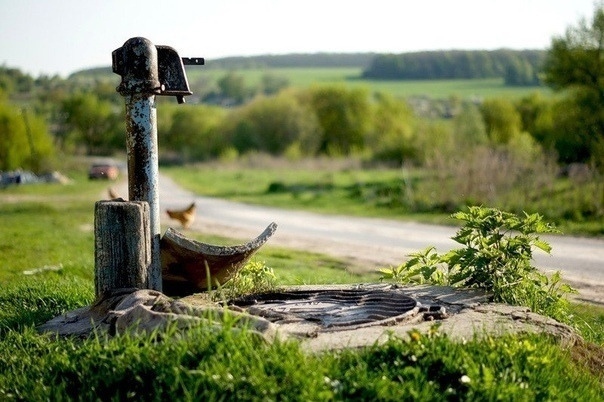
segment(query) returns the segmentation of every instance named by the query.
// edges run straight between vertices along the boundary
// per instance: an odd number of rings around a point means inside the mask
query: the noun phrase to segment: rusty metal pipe
[[[149,204],[150,222],[151,261],[147,274],[147,282],[150,289],[162,291],[162,281],[160,255],[160,222],[158,188],[158,151],[155,95],[160,94],[162,90],[158,77],[158,60],[156,47],[148,40],[144,38],[136,37],[125,42],[124,46],[113,52],[113,71],[122,76],[122,81],[116,90],[125,97],[126,112],[128,175],[128,183],[129,199],[133,201],[145,201]]]
[[[160,219],[158,189],[158,149],[156,115],[155,96],[133,95],[126,97],[127,154],[128,166],[128,183],[129,199],[133,201],[145,201],[149,204],[150,222],[151,263],[149,268],[147,281],[150,289],[162,291],[162,283],[160,257]]]

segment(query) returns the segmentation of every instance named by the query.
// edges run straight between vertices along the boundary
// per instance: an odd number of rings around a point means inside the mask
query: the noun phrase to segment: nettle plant
[[[511,213],[492,208],[473,206],[466,212],[457,212],[451,216],[462,221],[463,225],[451,239],[464,246],[439,255],[433,246],[410,255],[410,259],[400,266],[381,270],[383,279],[391,279],[404,283],[426,283],[459,287],[479,288],[491,293],[494,301],[530,307],[533,311],[560,319],[567,319],[569,303],[565,296],[575,290],[562,282],[560,273],[556,272],[550,277],[538,271],[533,264],[533,250],[537,248],[547,253],[551,251],[550,245],[539,238],[539,234],[559,232],[551,225],[544,222],[539,214],[526,214],[521,217]]]

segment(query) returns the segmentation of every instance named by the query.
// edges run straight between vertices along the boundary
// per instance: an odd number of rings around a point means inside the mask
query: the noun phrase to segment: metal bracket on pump
[[[205,61],[203,58],[180,58],[177,53],[172,47],[166,46],[156,46],[158,54],[158,64],[159,80],[163,87],[162,91],[160,95],[170,96],[171,95],[176,96],[178,103],[185,103],[184,96],[193,94],[189,88],[187,79],[183,65],[204,65]]]

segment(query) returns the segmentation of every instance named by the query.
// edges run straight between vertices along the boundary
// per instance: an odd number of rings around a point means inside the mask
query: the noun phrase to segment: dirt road
[[[162,212],[162,222],[179,230],[179,223],[169,220],[163,211],[167,208],[182,208],[195,199],[197,206],[197,219],[190,230],[231,237],[246,241],[256,236],[269,224],[274,221],[279,225],[277,231],[268,244],[318,252],[340,257],[349,262],[351,271],[373,271],[381,267],[400,264],[408,254],[433,245],[440,253],[459,246],[451,238],[457,229],[449,227],[380,219],[325,215],[257,206],[198,196],[181,188],[170,179],[162,175],[159,182],[160,192],[160,208]],[[604,240],[561,236],[543,236],[553,247],[551,256],[538,250],[534,253],[536,265],[545,272],[561,271],[564,279],[579,290],[578,298],[592,302],[604,304]],[[121,194],[128,194],[124,184]]]

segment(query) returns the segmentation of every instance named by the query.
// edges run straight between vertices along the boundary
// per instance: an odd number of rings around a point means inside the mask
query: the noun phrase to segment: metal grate
[[[335,290],[331,289],[299,290],[276,292],[254,295],[233,300],[229,304],[245,309],[250,314],[262,316],[275,323],[288,323],[298,321],[308,321],[320,326],[322,330],[340,330],[356,328],[361,326],[393,324],[416,315],[420,309],[418,302],[395,288],[373,289],[356,288]]]

